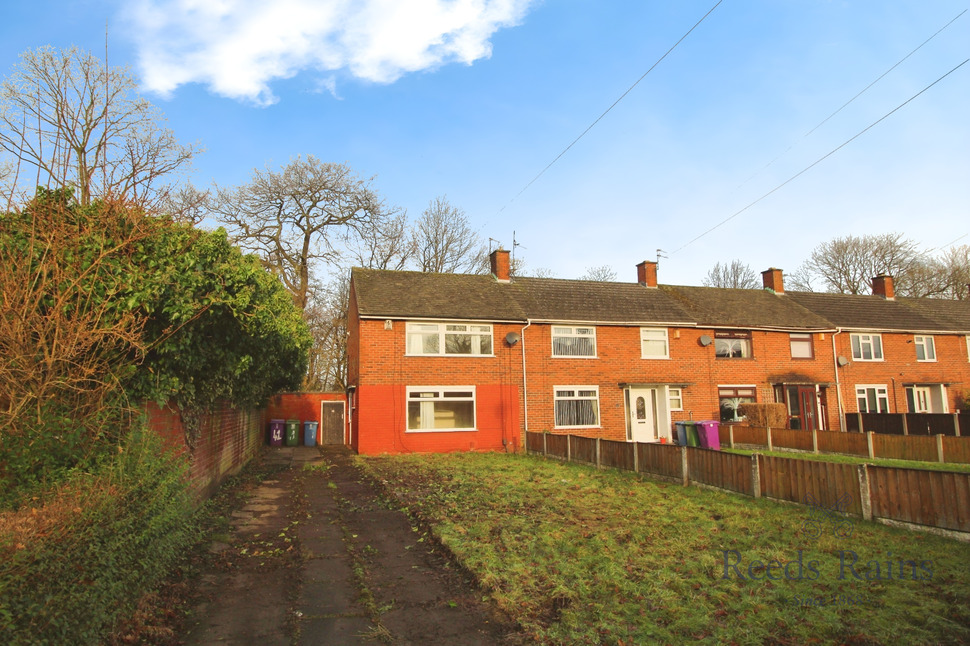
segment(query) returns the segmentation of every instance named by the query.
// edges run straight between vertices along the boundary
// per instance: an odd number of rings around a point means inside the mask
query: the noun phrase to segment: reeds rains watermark
[[[840,550],[829,559],[807,558],[803,549],[799,549],[788,559],[759,559],[744,555],[738,550],[721,550],[722,579],[765,581],[816,581],[827,578],[843,581],[874,582],[905,581],[931,581],[934,575],[933,562],[924,559],[901,557],[890,552],[876,558],[862,560],[853,548]],[[854,532],[854,520],[845,513],[852,502],[848,495],[843,495],[832,506],[826,507],[809,494],[805,501],[811,510],[801,526],[802,534],[815,541],[830,530],[836,539],[849,539]],[[865,594],[838,594],[831,597],[792,597],[792,605],[806,606],[837,605],[872,605],[872,600]]]

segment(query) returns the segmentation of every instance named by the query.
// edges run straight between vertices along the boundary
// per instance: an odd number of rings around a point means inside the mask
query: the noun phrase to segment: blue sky
[[[865,132],[861,132],[970,57],[970,12],[963,15],[808,137],[807,133],[970,6],[968,0],[858,2],[827,0],[726,0],[541,177],[521,191],[713,7],[717,0],[668,2],[583,0],[277,0],[6,0],[0,10],[0,70],[6,76],[23,50],[48,45],[103,51],[107,24],[111,65],[130,65],[181,141],[204,145],[191,179],[198,186],[244,184],[255,168],[278,167],[300,154],[346,163],[368,178],[387,201],[416,217],[440,194],[465,211],[482,236],[510,246],[514,232],[528,268],[543,268],[562,278],[579,277],[589,267],[610,265],[622,280],[635,281],[635,265],[665,249],[659,272],[662,283],[699,284],[713,264],[740,259],[757,272],[772,266],[793,272],[818,244],[837,236],[901,232],[929,250],[970,241],[970,62]],[[858,134],[858,138],[769,195],[764,196]]]

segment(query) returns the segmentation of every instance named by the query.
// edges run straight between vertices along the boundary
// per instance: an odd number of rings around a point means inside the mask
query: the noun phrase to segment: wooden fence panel
[[[952,436],[955,435],[954,420],[954,415],[946,413],[906,413],[905,416],[907,424],[907,432],[909,435],[926,436],[930,436],[939,434]]]
[[[682,468],[681,447],[671,445],[648,443],[637,443],[639,472],[679,479],[683,477]]]
[[[730,445],[731,431],[729,425],[720,424],[718,429],[720,446],[722,447],[729,447]]]
[[[913,460],[934,462],[938,461],[936,438],[923,436],[901,436],[874,434],[872,438],[873,442],[873,458]]]
[[[596,439],[576,436],[571,436],[571,461],[580,462],[596,465]]]
[[[785,448],[809,451],[813,451],[812,435],[811,431],[797,430],[771,429],[773,448]]]
[[[539,433],[527,432],[526,437],[527,452],[542,454],[543,452],[543,434]]]
[[[835,431],[816,431],[817,436],[818,450],[822,452],[840,453],[854,455],[859,455],[868,457],[868,446],[866,434],[856,433],[847,433]]]
[[[903,429],[902,416],[898,414],[888,413],[862,413],[863,428],[864,432],[873,432],[883,434],[903,435]],[[854,414],[847,414],[848,417]]]
[[[750,456],[727,453],[707,449],[687,448],[687,454],[688,472],[690,481],[749,495],[752,493],[751,476],[751,460]]]
[[[883,518],[965,532],[970,532],[970,474],[962,473],[868,466],[872,512],[874,517]]]
[[[630,471],[634,471],[634,453],[636,449],[634,443],[608,440],[600,440],[600,465],[606,467],[611,467]]]
[[[546,434],[546,447],[547,455],[566,459],[568,455],[567,442],[568,436],[564,435],[550,434]]]
[[[767,429],[758,427],[742,426],[734,426],[734,436],[735,444],[746,444],[767,446]]]
[[[946,437],[942,438],[945,462],[950,463],[957,463],[970,464],[970,437],[962,437]]]
[[[804,504],[816,504],[825,509],[837,509],[844,512],[861,515],[862,509],[856,465],[825,462],[758,455],[762,496]]]

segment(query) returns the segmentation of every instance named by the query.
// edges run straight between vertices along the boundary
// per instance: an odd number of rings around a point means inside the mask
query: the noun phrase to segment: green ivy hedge
[[[119,619],[131,611],[138,599],[155,587],[196,539],[194,502],[187,485],[186,461],[164,450],[158,436],[140,430],[132,434],[114,459],[107,461],[94,473],[76,473],[34,506],[25,505],[15,512],[0,513],[0,643],[11,645],[64,644],[93,644],[101,642]]]

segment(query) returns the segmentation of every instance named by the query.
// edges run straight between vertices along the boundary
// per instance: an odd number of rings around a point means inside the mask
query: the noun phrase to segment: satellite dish
[[[711,337],[707,335],[702,335],[698,340],[701,346],[706,347],[711,345],[712,341]]]
[[[846,366],[849,362],[849,360],[844,356],[838,356],[837,361],[838,366],[842,367]]]
[[[515,332],[510,332],[505,337],[506,341],[510,346],[514,346],[520,339],[520,335]]]

